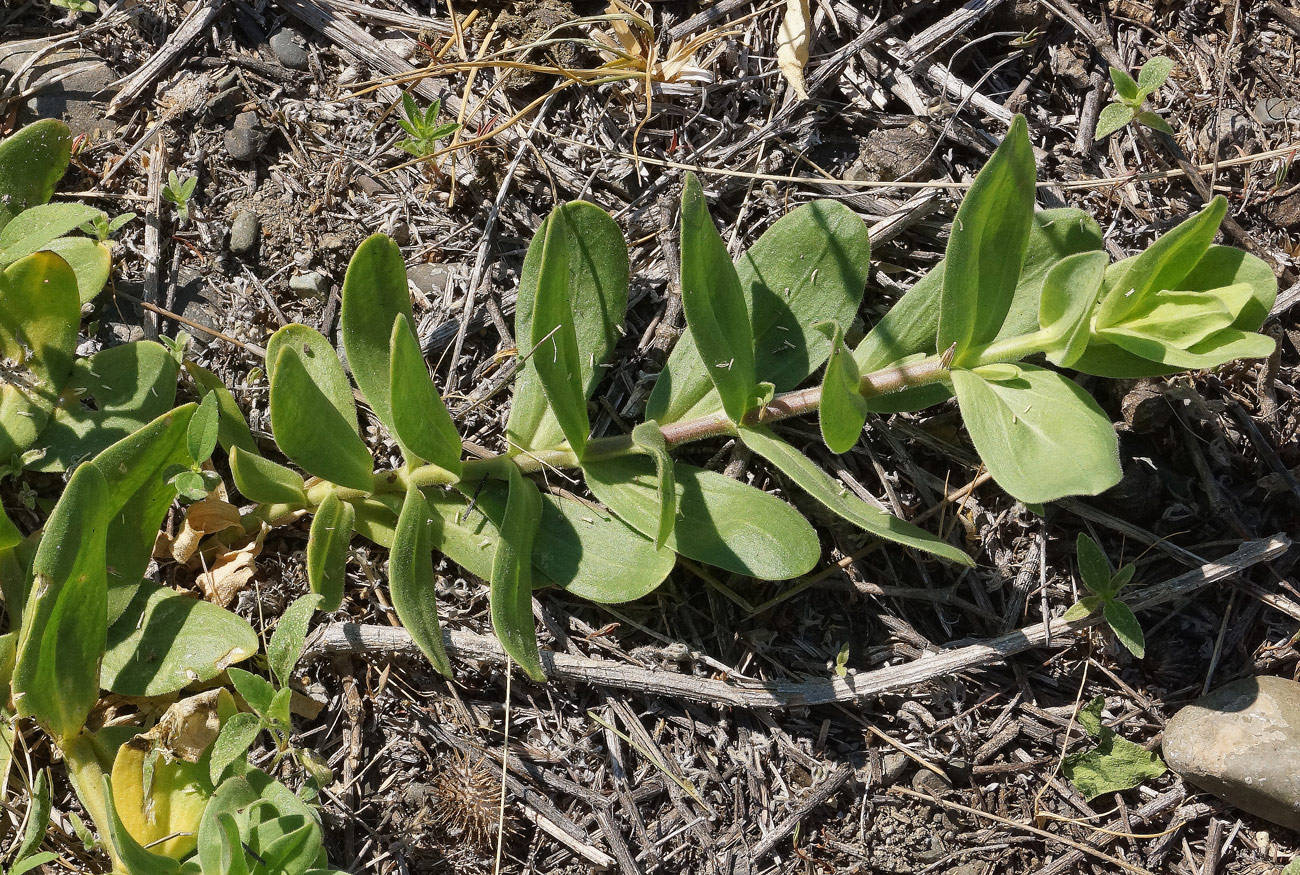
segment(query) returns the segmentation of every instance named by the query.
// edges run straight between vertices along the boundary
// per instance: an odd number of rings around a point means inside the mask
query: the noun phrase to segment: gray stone
[[[304,40],[301,35],[291,28],[280,28],[269,37],[269,44],[273,52],[282,65],[292,70],[307,70],[309,59]]]
[[[20,108],[18,122],[25,125],[40,118],[56,118],[66,122],[74,135],[87,134],[96,129],[115,131],[117,126],[105,120],[104,114],[107,102],[112,97],[111,84],[118,78],[103,60],[81,52],[64,50],[56,52],[24,73],[16,91],[34,87],[37,91]],[[15,51],[0,44],[0,80],[6,81],[31,59],[31,51]],[[60,78],[74,68],[78,71],[65,78]]]
[[[354,181],[357,188],[364,194],[371,197],[388,192],[388,188],[378,180],[368,175],[359,175]]]
[[[1179,711],[1166,726],[1163,741],[1163,755],[1169,766],[1193,784],[1250,813],[1290,829],[1300,830],[1300,683],[1279,677],[1263,676],[1229,683]]]
[[[300,297],[313,296],[323,298],[329,293],[330,281],[328,277],[317,271],[309,271],[293,276],[289,281],[289,289]]]
[[[216,291],[208,285],[203,275],[196,271],[183,267],[178,277],[178,285],[174,295],[173,304],[181,315],[191,322],[204,326],[212,330],[220,330],[220,313],[222,309]],[[214,336],[193,326],[180,326],[192,336],[193,342],[200,346],[207,346]]]
[[[429,298],[439,298],[443,296],[452,281],[452,272],[447,266],[439,264],[422,263],[411,266],[407,271],[408,280],[421,292]]]
[[[221,91],[214,95],[207,101],[204,112],[204,119],[209,120],[223,119],[234,113],[244,101],[244,96],[242,88],[236,86]]]
[[[260,222],[258,215],[250,210],[244,210],[237,214],[232,222],[229,241],[229,250],[236,255],[245,255],[254,251],[259,240]]]
[[[225,148],[232,159],[239,161],[252,161],[263,151],[267,143],[269,133],[262,127],[255,112],[243,112],[237,116],[233,126],[224,136]]]
[[[1197,138],[1198,145],[1210,158],[1219,157],[1230,157],[1236,154],[1238,150],[1246,150],[1256,142],[1255,125],[1249,117],[1233,110],[1225,110],[1210,119],[1198,133]]]

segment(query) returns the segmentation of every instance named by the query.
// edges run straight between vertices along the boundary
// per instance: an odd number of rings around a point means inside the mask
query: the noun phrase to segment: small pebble
[[[452,280],[452,271],[444,265],[438,264],[422,263],[411,266],[407,271],[408,281],[429,298],[442,298]]]
[[[292,277],[289,281],[289,289],[300,297],[306,297],[311,296],[323,298],[329,293],[330,282],[328,277],[317,271],[310,271]]]
[[[240,87],[232,87],[221,91],[211,97],[207,102],[204,112],[204,118],[208,120],[224,119],[233,113],[243,102],[243,93]]]
[[[238,161],[252,161],[264,150],[268,140],[268,134],[258,121],[256,113],[250,111],[238,114],[233,127],[224,135],[224,145],[231,158]]]
[[[269,44],[277,59],[285,67],[294,70],[307,70],[309,58],[303,37],[292,28],[281,28],[271,35],[269,39]]]
[[[229,250],[236,255],[245,255],[254,251],[258,242],[260,227],[260,220],[256,213],[250,210],[244,210],[237,214],[232,222],[229,241]]]
[[[1163,754],[1169,766],[1191,783],[1256,816],[1294,830],[1300,830],[1300,706],[1300,683],[1280,677],[1263,676],[1231,682],[1181,710],[1166,725],[1163,740]]]

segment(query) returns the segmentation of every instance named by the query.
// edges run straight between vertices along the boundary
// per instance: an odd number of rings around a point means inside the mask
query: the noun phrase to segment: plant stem
[[[107,804],[102,787],[106,771],[97,750],[97,743],[91,735],[83,731],[61,743],[60,748],[76,793],[95,825],[105,849],[114,865],[114,872],[123,871],[120,859],[113,843]]]

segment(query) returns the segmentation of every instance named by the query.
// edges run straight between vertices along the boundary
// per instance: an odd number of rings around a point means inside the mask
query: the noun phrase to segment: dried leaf
[[[214,497],[209,497],[190,506],[180,530],[170,545],[170,553],[173,559],[180,564],[187,564],[197,551],[200,542],[206,535],[232,528],[242,528],[239,509],[230,503]]]
[[[811,14],[807,0],[786,0],[786,12],[778,33],[777,61],[781,72],[794,89],[799,99],[808,99],[803,72],[809,56],[810,35],[812,24]]]
[[[212,563],[208,571],[198,576],[198,584],[205,598],[212,603],[225,607],[232,601],[236,594],[246,587],[255,574],[255,559],[260,554],[265,536],[270,529],[264,524],[256,535],[238,541]]]

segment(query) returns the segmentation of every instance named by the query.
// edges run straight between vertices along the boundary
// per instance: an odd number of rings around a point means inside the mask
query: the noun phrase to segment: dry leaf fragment
[[[239,591],[244,590],[255,574],[255,559],[260,553],[264,539],[270,528],[264,524],[256,535],[237,541],[230,549],[215,560],[209,570],[198,577],[198,585],[208,601],[223,607],[227,606]]]
[[[232,528],[243,528],[238,508],[226,501],[214,497],[210,497],[189,506],[180,531],[173,540],[170,546],[170,552],[173,559],[180,564],[187,564],[198,549],[200,541],[207,535]]]
[[[808,99],[804,78],[804,68],[808,60],[811,28],[811,14],[807,0],[786,0],[786,12],[778,33],[777,61],[780,71],[794,89],[799,99]]]

